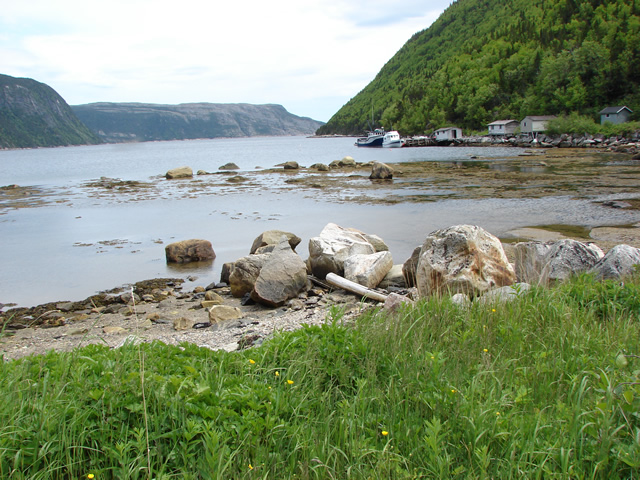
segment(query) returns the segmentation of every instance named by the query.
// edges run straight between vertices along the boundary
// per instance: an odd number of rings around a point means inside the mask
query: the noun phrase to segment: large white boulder
[[[421,249],[416,272],[416,284],[420,296],[449,293],[463,293],[473,296],[494,288],[513,284],[516,279],[515,272],[509,262],[499,239],[480,227],[469,225],[457,225],[431,233],[426,239]]]
[[[329,223],[324,228],[318,237],[314,237],[309,240],[309,265],[313,275],[319,278],[324,279],[328,273],[334,273],[341,276],[344,276],[344,261],[351,256],[358,254],[364,254],[366,255],[375,253],[375,247],[367,240],[363,234],[343,228],[333,223]]]
[[[348,257],[344,263],[344,276],[346,279],[357,283],[368,288],[375,288],[382,281],[393,266],[393,261],[391,253],[386,251],[376,253],[363,255],[364,254],[358,254]]]

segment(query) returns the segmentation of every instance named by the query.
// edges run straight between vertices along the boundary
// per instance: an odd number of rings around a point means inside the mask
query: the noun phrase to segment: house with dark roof
[[[488,134],[491,135],[501,136],[508,135],[513,135],[520,124],[517,120],[509,119],[507,120],[498,120],[488,124]]]
[[[607,107],[600,111],[599,113],[601,117],[601,124],[608,122],[615,124],[625,123],[629,121],[630,115],[634,112],[626,106],[613,106],[611,107]]]

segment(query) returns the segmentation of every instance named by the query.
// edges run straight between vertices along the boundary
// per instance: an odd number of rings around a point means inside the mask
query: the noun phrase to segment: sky
[[[137,102],[167,104],[199,102],[222,103],[281,104],[291,113],[325,122],[371,81],[389,59],[416,33],[430,26],[449,5],[452,0],[386,0],[277,0],[273,1],[241,0],[108,0],[0,0],[0,73],[16,77],[27,77],[49,85],[71,105],[99,102]]]

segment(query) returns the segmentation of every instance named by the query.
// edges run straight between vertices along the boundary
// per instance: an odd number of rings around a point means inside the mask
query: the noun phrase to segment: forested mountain
[[[323,123],[304,117],[299,117],[290,113],[280,105],[225,104],[199,103],[172,105],[133,103],[94,103],[72,107],[79,118],[106,142],[146,141],[228,137],[268,136],[289,135],[304,135],[313,134]]]
[[[21,148],[58,146],[100,143],[100,139],[94,134],[79,120],[65,101],[57,92],[47,85],[28,78],[17,78],[5,75],[0,75],[0,148]]]
[[[498,119],[514,118],[519,120],[528,115],[575,113],[592,116],[608,105],[627,105],[635,111],[640,110],[640,0],[457,0],[429,28],[414,35],[382,69],[372,82],[340,109],[317,133],[322,134],[360,134],[372,126],[398,130],[404,135],[417,134],[449,125],[470,129],[484,130],[486,124]]]

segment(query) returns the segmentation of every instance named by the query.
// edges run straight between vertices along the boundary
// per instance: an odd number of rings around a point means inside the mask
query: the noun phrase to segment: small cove
[[[464,222],[479,225],[500,237],[515,228],[536,225],[574,225],[585,227],[630,224],[640,222],[640,213],[633,209],[613,209],[596,202],[636,195],[637,182],[622,156],[600,162],[600,169],[609,169],[598,185],[575,185],[555,164],[546,168],[547,173],[560,170],[564,186],[554,193],[553,178],[541,177],[539,171],[527,171],[531,162],[540,162],[541,158],[517,158],[522,149],[503,147],[430,147],[395,149],[357,149],[350,138],[315,139],[289,137],[203,140],[7,151],[0,151],[0,186],[16,184],[26,192],[22,199],[0,194],[0,235],[2,239],[0,285],[0,302],[28,306],[58,300],[79,300],[101,290],[156,277],[196,278],[184,288],[218,282],[222,265],[248,254],[254,238],[267,229],[292,231],[303,239],[297,252],[306,259],[308,241],[330,222],[380,235],[389,246],[395,263],[403,263],[431,231]],[[288,173],[271,168],[290,159],[304,166],[338,160],[348,154],[361,163],[381,160],[404,172],[391,182],[375,183],[368,180],[368,169],[323,174],[304,170]],[[210,239],[218,258],[213,263],[191,267],[166,265],[163,248],[170,242],[191,238]],[[183,165],[213,173],[188,180],[166,181],[162,175],[169,169]],[[218,167],[232,161],[241,169],[220,175]],[[100,184],[101,177],[122,179],[109,187]],[[237,174],[248,180],[233,184],[226,180]],[[419,171],[417,165],[437,168],[427,173]],[[620,178],[620,187],[611,182],[615,172]]]

